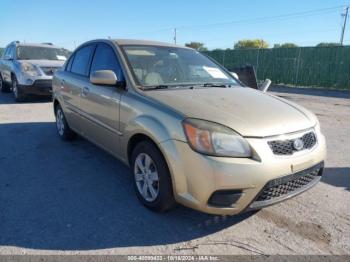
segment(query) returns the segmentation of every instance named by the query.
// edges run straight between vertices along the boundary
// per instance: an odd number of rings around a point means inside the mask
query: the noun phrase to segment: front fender
[[[134,135],[144,135],[148,137],[155,143],[158,145],[163,142],[171,139],[171,134],[166,125],[156,118],[152,116],[141,115],[129,121],[126,127],[122,136],[121,143],[121,152],[123,152],[123,159],[128,160],[127,152],[128,150],[128,144],[131,139]]]

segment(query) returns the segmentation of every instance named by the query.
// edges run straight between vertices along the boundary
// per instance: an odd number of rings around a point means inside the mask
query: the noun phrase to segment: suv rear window
[[[88,76],[89,67],[90,63],[91,56],[94,50],[95,45],[89,45],[84,47],[83,47],[76,52],[74,56],[74,58],[71,69],[71,72],[77,74],[85,76]]]

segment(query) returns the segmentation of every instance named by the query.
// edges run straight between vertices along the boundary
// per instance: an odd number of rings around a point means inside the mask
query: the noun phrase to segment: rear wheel
[[[65,117],[62,109],[60,105],[57,105],[55,108],[56,124],[57,132],[60,138],[66,141],[69,141],[74,139],[76,135],[69,127]]]
[[[148,208],[154,211],[163,212],[170,210],[175,206],[175,200],[174,200],[172,184],[169,170],[162,154],[154,144],[148,141],[143,141],[136,146],[132,152],[131,159],[131,167],[133,174],[136,193],[139,200]]]
[[[13,75],[12,78],[12,91],[16,102],[23,102],[25,99],[25,95],[23,94],[22,93],[18,86],[18,82],[16,76]]]
[[[6,93],[10,92],[10,87],[8,85],[7,86],[3,80],[1,73],[0,74],[0,88],[1,92]]]

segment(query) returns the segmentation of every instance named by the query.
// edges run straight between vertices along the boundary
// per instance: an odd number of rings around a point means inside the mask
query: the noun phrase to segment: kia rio
[[[72,140],[77,133],[107,151],[130,167],[137,196],[145,206],[155,211],[167,211],[177,203],[211,214],[235,214],[264,207],[290,198],[312,187],[321,179],[326,153],[325,139],[320,130],[320,125],[315,115],[301,106],[268,93],[246,87],[232,74],[213,60],[192,49],[165,43],[131,40],[94,40],[83,44],[74,51],[61,70],[57,71],[53,79],[53,97],[58,135],[65,140]]]

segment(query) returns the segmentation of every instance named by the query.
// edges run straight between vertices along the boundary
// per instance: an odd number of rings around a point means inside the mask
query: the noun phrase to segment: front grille
[[[41,68],[45,75],[49,76],[53,76],[56,71],[56,70],[60,69],[57,67],[41,67]]]
[[[314,132],[309,132],[300,137],[292,139],[283,140],[269,141],[268,144],[275,155],[291,155],[295,152],[307,149],[310,149],[314,147],[317,141],[316,136]],[[303,144],[303,145],[301,149],[296,149],[294,143],[297,139],[301,140]]]
[[[43,88],[45,89],[53,87],[52,86],[52,80],[35,80],[33,84],[34,87]]]
[[[272,180],[267,183],[259,194],[255,201],[255,202],[266,201],[272,201],[277,198],[286,197],[294,193],[299,190],[302,190],[302,188],[306,187],[313,182],[319,179],[322,174],[323,162],[311,168],[298,173],[283,177]]]

